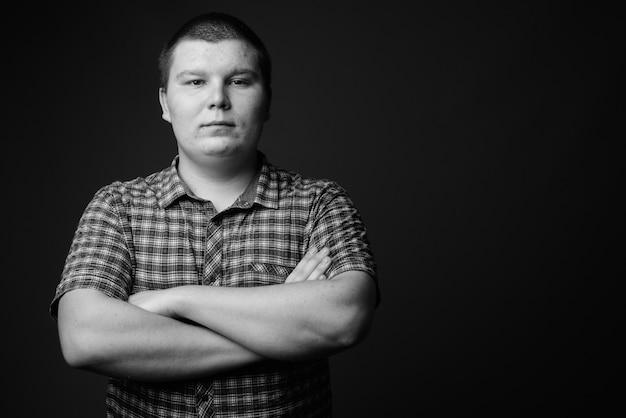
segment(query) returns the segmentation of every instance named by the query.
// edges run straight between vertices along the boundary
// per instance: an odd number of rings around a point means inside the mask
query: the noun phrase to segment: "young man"
[[[331,416],[328,356],[358,344],[367,335],[379,295],[374,262],[361,219],[345,191],[333,182],[309,179],[271,165],[257,147],[264,123],[268,119],[271,96],[271,63],[264,45],[248,27],[230,15],[211,13],[192,19],[179,30],[165,46],[160,59],[162,82],[159,93],[164,119],[171,123],[179,152],[170,167],[147,177],[108,185],[97,192],[81,218],[50,311],[57,320],[62,351],[68,365],[109,376],[106,414],[117,417],[208,416],[230,417]]]

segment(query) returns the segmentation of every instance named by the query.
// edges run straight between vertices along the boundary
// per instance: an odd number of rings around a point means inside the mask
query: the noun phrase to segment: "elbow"
[[[76,305],[76,299],[74,291],[60,299],[58,318],[58,331],[61,353],[66,363],[71,367],[81,369],[90,369],[98,360],[99,352],[103,343],[101,334],[94,325],[94,319],[96,316],[92,310],[83,308],[85,306]]]
[[[362,307],[352,307],[346,309],[342,320],[337,323],[333,330],[332,334],[328,337],[339,352],[355,346],[362,342],[368,335],[370,331],[373,319],[373,310]]]
[[[372,315],[365,313],[359,315],[346,326],[343,337],[341,340],[343,347],[347,349],[357,345],[363,341],[369,334],[372,322]]]
[[[90,337],[75,329],[70,330],[60,324],[59,325],[59,336],[61,352],[66,363],[71,367],[79,369],[89,369],[95,362],[95,351],[92,347],[93,344],[89,344]]]
[[[324,321],[312,323],[308,321],[300,326],[299,330],[307,330],[303,333],[294,333],[290,337],[298,336],[293,342],[293,347],[300,347],[296,352],[288,355],[282,352],[280,357],[270,357],[285,360],[298,360],[329,356],[342,352],[359,344],[366,338],[370,331],[372,320],[372,314],[370,310],[345,307],[339,311],[335,311],[332,315],[327,316]]]
[[[334,342],[340,351],[356,346],[364,340],[369,334],[372,325],[375,308],[376,289],[371,278],[365,274],[350,272],[348,273],[342,273],[343,277],[335,283],[343,285],[344,292],[337,292],[341,297],[335,306],[339,309],[334,312],[335,316],[332,338]]]
[[[73,368],[82,369],[87,368],[89,363],[86,356],[84,352],[82,352],[74,347],[68,347],[62,345],[62,354],[65,361],[67,365]]]

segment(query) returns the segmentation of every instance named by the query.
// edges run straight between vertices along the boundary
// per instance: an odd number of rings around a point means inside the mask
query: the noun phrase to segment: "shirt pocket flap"
[[[251,278],[255,285],[259,285],[280,284],[284,282],[294,268],[292,268],[281,265],[266,263],[255,263],[257,262],[248,264],[248,273],[252,273],[253,277]]]

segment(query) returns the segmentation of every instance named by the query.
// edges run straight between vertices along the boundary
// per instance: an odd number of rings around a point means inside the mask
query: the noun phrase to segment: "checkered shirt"
[[[330,279],[342,272],[357,270],[366,272],[376,279],[375,264],[360,216],[344,189],[332,181],[311,179],[271,166],[263,154],[259,153],[260,168],[255,180],[230,208],[217,214],[210,202],[193,197],[177,174],[177,157],[170,167],[147,177],[125,182],[116,182],[99,190],[87,207],[79,223],[51,308],[51,314],[56,320],[58,299],[68,291],[79,288],[96,289],[111,297],[127,300],[130,294],[145,290],[193,284],[242,287],[281,284],[310,247],[330,246],[332,263],[326,273]],[[107,408],[109,417],[280,417],[284,416],[325,417],[331,415],[331,400],[328,360],[302,362],[268,361],[213,378],[181,383],[173,382],[157,384],[110,378],[108,383]]]

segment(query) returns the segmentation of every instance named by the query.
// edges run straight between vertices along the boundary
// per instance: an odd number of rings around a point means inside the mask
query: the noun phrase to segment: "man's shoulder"
[[[96,193],[97,197],[112,199],[118,203],[134,205],[140,204],[143,205],[147,204],[151,205],[157,202],[171,183],[171,171],[169,168],[148,175],[126,180],[116,180],[100,188]]]
[[[293,171],[274,166],[271,167],[282,195],[287,194],[321,195],[327,193],[345,193],[345,190],[336,181],[325,178],[309,176]]]

